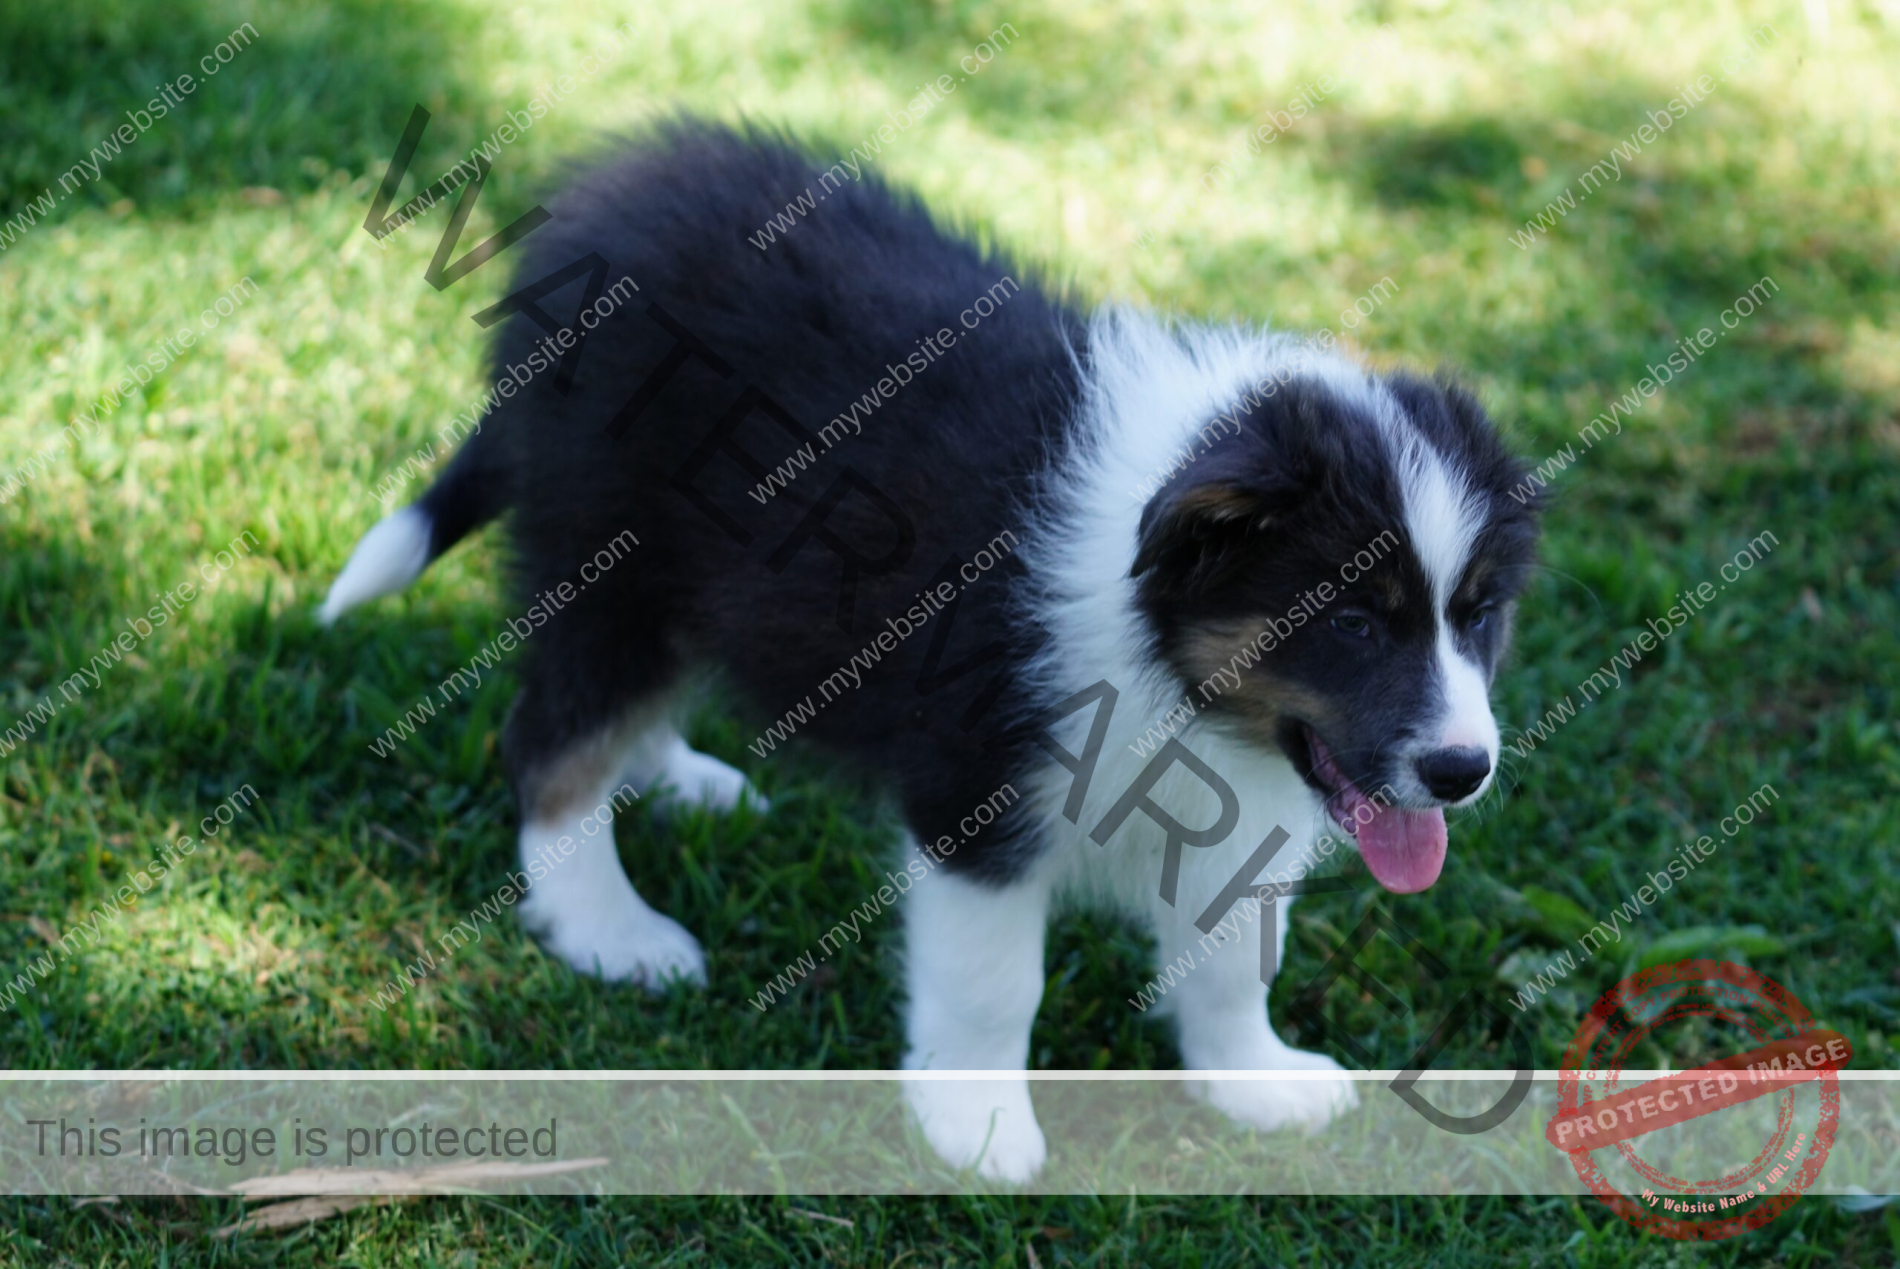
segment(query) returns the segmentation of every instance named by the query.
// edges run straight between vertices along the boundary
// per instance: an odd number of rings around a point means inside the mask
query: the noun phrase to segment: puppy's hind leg
[[[656,722],[629,746],[627,759],[621,775],[644,795],[661,803],[678,802],[702,806],[717,811],[730,811],[746,800],[761,811],[769,809],[769,804],[742,772],[714,757],[691,748],[675,728],[662,720]]]
[[[632,649],[620,648],[614,657],[576,658],[574,646],[553,644],[533,649],[524,686],[508,722],[505,746],[521,807],[520,861],[531,882],[519,911],[525,924],[540,935],[548,951],[582,972],[659,989],[672,979],[704,982],[706,961],[697,941],[682,926],[645,903],[621,866],[612,831],[613,817],[640,795],[619,775],[652,730],[662,725],[664,688],[658,655],[635,662]]]

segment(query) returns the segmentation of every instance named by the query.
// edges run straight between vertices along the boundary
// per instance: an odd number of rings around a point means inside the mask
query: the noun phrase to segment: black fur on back
[[[585,169],[548,205],[554,219],[517,247],[513,293],[594,252],[608,262],[605,290],[630,277],[640,290],[587,334],[569,395],[558,393],[551,369],[497,407],[457,465],[493,492],[450,488],[437,501],[456,516],[455,536],[505,506],[520,604],[582,577],[581,567],[625,529],[640,543],[525,642],[524,689],[508,727],[507,750],[517,778],[659,695],[684,667],[706,663],[724,670],[766,721],[809,697],[818,713],[798,729],[895,778],[919,838],[962,837],[957,822],[1021,771],[1010,745],[990,745],[1007,700],[967,727],[972,704],[1020,665],[1038,636],[1010,600],[1017,569],[997,566],[962,591],[953,619],[939,612],[827,704],[819,687],[946,574],[1006,533],[1023,539],[1031,479],[1068,447],[1083,339],[1081,320],[1010,261],[943,231],[914,199],[888,189],[873,175],[842,184],[764,251],[747,239],[811,188],[830,162],[774,132],[672,119]],[[814,434],[945,327],[956,342],[762,506],[749,495],[761,477],[724,452],[681,478],[741,393],[754,388]],[[605,430],[678,342],[648,309],[653,304],[730,367],[725,377],[690,357],[618,441]],[[847,611],[840,611],[844,560],[818,535],[792,550],[800,525],[829,492],[824,529],[865,559],[901,563],[859,573]],[[757,409],[731,435],[767,471],[785,461],[799,442]],[[497,380],[545,339],[543,329],[520,313],[502,324],[493,356]],[[949,860],[981,876],[1011,871],[1002,834],[992,829]],[[972,330],[959,317],[1007,276],[1020,288]],[[556,322],[574,322],[584,284],[581,279],[539,301]],[[1002,654],[959,677],[957,664],[994,645]],[[925,657],[947,629],[930,678]]]

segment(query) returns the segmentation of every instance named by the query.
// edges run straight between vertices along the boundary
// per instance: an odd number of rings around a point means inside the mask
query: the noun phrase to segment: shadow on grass
[[[1435,357],[1542,390],[1632,385],[1683,336],[1711,326],[1723,342],[1677,382],[1676,389],[1748,407],[1745,418],[1727,411],[1695,420],[1691,441],[1743,441],[1708,465],[1711,482],[1734,465],[1804,466],[1834,457],[1864,462],[1867,433],[1891,407],[1826,362],[1856,318],[1879,322],[1900,276],[1900,249],[1876,218],[1846,216],[1822,202],[1822,186],[1768,181],[1753,160],[1709,157],[1690,132],[1704,128],[1759,139],[1775,134],[1773,104],[1731,88],[1720,116],[1689,116],[1631,160],[1616,159],[1619,177],[1577,196],[1580,177],[1624,139],[1666,88],[1594,85],[1543,110],[1415,123],[1328,109],[1285,138],[1287,150],[1304,150],[1315,170],[1400,217],[1393,255],[1362,262],[1365,282],[1389,273],[1404,287],[1419,254],[1470,251],[1473,235],[1491,238],[1538,270],[1572,285],[1538,301],[1538,320],[1447,320],[1433,333]],[[1184,266],[1239,312],[1258,308],[1263,282],[1298,264],[1268,231],[1214,244],[1184,243]],[[1725,332],[1718,315],[1764,277],[1773,281],[1756,313]],[[1576,202],[1546,233],[1526,235],[1524,224],[1569,190]]]
[[[949,3],[884,3],[879,0],[831,0],[821,12],[830,25],[851,40],[877,76],[899,89],[950,77],[956,103],[975,125],[994,136],[1019,140],[1066,128],[1109,129],[1128,112],[1131,86],[1166,80],[1165,52],[1192,23],[1188,17],[1132,9],[1087,19],[1065,5],[999,7],[979,0],[953,0]]]
[[[103,206],[128,198],[144,209],[188,209],[233,188],[269,187],[291,197],[312,190],[332,170],[381,173],[411,108],[419,101],[438,116],[423,139],[416,171],[440,172],[474,139],[486,97],[482,64],[464,51],[494,14],[447,0],[323,0],[290,8],[253,11],[247,5],[76,0],[52,4],[0,0],[0,111],[8,136],[0,160],[0,214],[11,215],[49,190],[57,206]],[[132,125],[164,85],[189,73],[196,83],[128,144],[111,135],[120,125]],[[216,61],[221,44],[230,60]]]

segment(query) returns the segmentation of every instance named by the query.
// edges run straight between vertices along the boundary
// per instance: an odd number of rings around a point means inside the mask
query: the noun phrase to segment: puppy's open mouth
[[[1410,810],[1390,805],[1389,800],[1365,795],[1340,769],[1332,753],[1311,726],[1302,724],[1299,730],[1308,752],[1307,777],[1323,792],[1327,811],[1345,832],[1356,838],[1359,851],[1375,880],[1394,893],[1412,893],[1428,889],[1440,876],[1447,852],[1447,829],[1442,809]]]

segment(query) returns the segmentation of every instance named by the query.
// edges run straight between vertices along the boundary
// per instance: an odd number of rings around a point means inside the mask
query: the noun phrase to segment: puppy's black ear
[[[1247,479],[1209,474],[1212,478],[1190,483],[1178,478],[1149,501],[1140,521],[1137,553],[1129,575],[1135,578],[1154,570],[1148,585],[1177,593],[1199,591],[1217,584],[1242,558],[1245,547],[1273,529],[1295,506],[1298,490],[1278,486],[1262,476]]]

